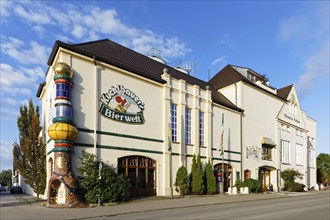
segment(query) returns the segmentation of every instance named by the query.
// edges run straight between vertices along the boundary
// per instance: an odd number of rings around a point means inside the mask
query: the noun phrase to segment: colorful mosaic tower
[[[80,202],[79,184],[75,178],[71,168],[71,156],[73,152],[73,142],[77,139],[78,131],[73,121],[73,113],[71,103],[71,93],[73,72],[70,66],[65,63],[60,62],[55,65],[54,70],[55,72],[54,79],[56,86],[56,96],[55,101],[56,117],[52,119],[53,124],[48,127],[48,134],[51,139],[55,141],[53,152],[54,152],[54,170],[49,181],[48,196],[48,206],[53,207],[77,207]]]

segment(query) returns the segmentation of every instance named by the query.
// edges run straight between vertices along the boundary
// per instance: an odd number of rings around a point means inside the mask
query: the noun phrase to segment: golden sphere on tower
[[[48,129],[48,133],[49,137],[53,140],[67,140],[72,141],[76,140],[78,135],[78,131],[77,128],[69,124],[65,123],[55,123],[51,125],[50,125]]]
[[[65,74],[69,76],[71,79],[73,76],[73,71],[71,67],[67,64],[63,62],[59,62],[55,64],[54,69],[55,73],[58,74]]]

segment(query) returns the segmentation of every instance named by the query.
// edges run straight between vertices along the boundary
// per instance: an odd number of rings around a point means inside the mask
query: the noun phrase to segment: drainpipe
[[[235,82],[235,104],[237,107],[237,84]]]
[[[240,116],[240,137],[241,153],[241,181],[243,181],[243,177],[244,173],[243,168],[243,132],[242,134],[243,130],[242,126],[243,116],[243,111]]]
[[[95,68],[94,81],[94,129],[93,138],[94,138],[93,142],[94,150],[95,160],[97,160],[97,136],[98,118],[98,101],[97,97],[98,87],[98,70],[96,61],[96,57],[94,56],[93,55],[93,60]]]

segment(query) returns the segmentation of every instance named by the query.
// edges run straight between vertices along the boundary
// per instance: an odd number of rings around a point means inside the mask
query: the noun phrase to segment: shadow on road
[[[6,207],[24,205],[30,205],[44,201],[45,200],[39,199],[31,195],[23,194],[10,194],[9,190],[5,192],[1,192],[0,195],[0,207]]]

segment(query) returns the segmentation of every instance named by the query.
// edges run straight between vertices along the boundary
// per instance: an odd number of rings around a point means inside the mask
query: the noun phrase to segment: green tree
[[[10,169],[6,170],[2,170],[2,172],[0,174],[0,184],[3,185],[8,186],[6,187],[10,188],[12,184],[12,170]]]
[[[14,142],[13,147],[13,157],[14,169],[19,171],[23,177],[25,182],[29,185],[37,195],[38,199],[40,194],[43,194],[46,186],[46,172],[45,151],[45,147],[43,143],[42,137],[39,136],[41,129],[39,117],[39,106],[34,107],[32,100],[30,100],[27,108],[27,105],[20,106],[20,114],[17,120],[17,122],[19,133],[19,142]]]
[[[123,201],[128,198],[129,192],[129,182],[126,176],[122,175],[117,175],[114,167],[106,164],[100,161],[95,160],[95,156],[85,151],[83,151],[81,160],[82,164],[79,169],[81,173],[81,178],[80,182],[83,194],[86,202],[91,203],[97,203],[100,197],[100,203],[111,201],[111,202],[118,201]],[[100,162],[102,164],[101,179],[99,179],[99,166]]]
[[[192,192],[196,194],[202,194],[204,190],[204,186],[203,173],[200,156],[198,153],[196,161],[196,166],[194,172],[192,172]]]
[[[210,160],[208,160],[208,162],[205,167],[205,174],[206,188],[206,192],[209,194],[214,194],[216,191],[216,180],[213,171],[212,166],[210,162]]]
[[[329,154],[321,153],[317,156],[317,179],[318,183],[329,183],[330,181],[330,156]]]
[[[188,182],[188,172],[186,167],[182,166],[178,169],[174,185],[176,187],[175,190],[180,193],[181,197],[183,197],[185,193],[187,193],[189,185]]]
[[[287,169],[281,172],[281,178],[285,181],[284,186],[284,191],[291,191],[295,192],[304,191],[305,184],[297,183],[296,184],[295,179],[303,176],[298,170],[292,169]]]
[[[298,171],[294,169],[287,169],[281,172],[281,177],[285,182],[286,183],[290,183],[295,182],[295,179],[302,176],[302,174]]]
[[[197,175],[195,174],[197,169],[196,155],[194,153],[191,166],[191,171],[189,181],[189,190],[192,191],[192,188],[193,176]]]

